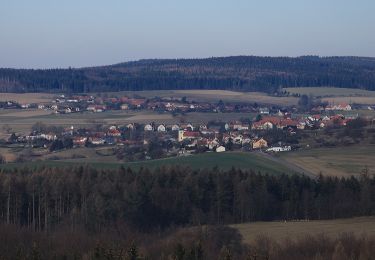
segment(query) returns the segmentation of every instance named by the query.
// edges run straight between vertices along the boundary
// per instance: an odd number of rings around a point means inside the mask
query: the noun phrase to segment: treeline
[[[252,91],[260,91],[270,93],[278,92],[283,87],[326,86],[358,88],[375,90],[375,59],[360,57],[328,57],[306,56],[294,58],[286,57],[271,57],[238,56],[231,57],[200,59],[141,60],[141,61],[123,63],[111,66],[75,69],[59,69],[39,70],[17,69],[0,69],[0,90],[4,92],[77,92],[141,90],[190,89],[218,89]]]
[[[115,170],[99,170],[88,167],[76,168],[48,168],[36,170],[29,169],[17,170],[3,170],[0,174],[0,222],[28,228],[37,231],[51,231],[62,226],[71,230],[83,229],[98,233],[105,228],[126,225],[136,230],[147,231],[161,230],[174,226],[197,226],[205,224],[224,224],[257,221],[300,219],[329,219],[369,215],[375,214],[375,179],[367,177],[366,170],[361,178],[346,178],[321,177],[314,179],[297,175],[264,175],[252,172],[233,169],[229,171],[221,171],[217,169],[194,171],[187,168],[160,168],[151,172],[146,169],[134,170],[122,168]]]

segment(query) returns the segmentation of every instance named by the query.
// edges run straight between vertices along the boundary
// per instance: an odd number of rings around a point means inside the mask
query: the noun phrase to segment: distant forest
[[[23,69],[0,69],[0,92],[50,92],[79,93],[109,91],[144,90],[215,89],[249,91],[258,91],[270,93],[276,93],[283,87],[331,86],[375,90],[375,58],[357,57],[330,57],[304,56],[295,58],[283,57],[236,56],[232,57],[197,59],[166,59],[144,60],[129,62],[108,66],[86,68],[52,69],[41,70]]]

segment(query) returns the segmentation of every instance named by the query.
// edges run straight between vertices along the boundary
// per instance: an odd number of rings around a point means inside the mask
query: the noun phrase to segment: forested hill
[[[218,89],[252,91],[259,91],[273,93],[282,87],[327,86],[359,88],[371,90],[375,90],[375,58],[355,57],[329,57],[307,56],[294,58],[286,57],[271,57],[238,56],[230,57],[199,59],[170,59],[144,60],[129,62],[108,66],[74,69],[55,69],[41,70],[19,69],[0,69],[0,92],[80,92],[136,90],[189,89]]]

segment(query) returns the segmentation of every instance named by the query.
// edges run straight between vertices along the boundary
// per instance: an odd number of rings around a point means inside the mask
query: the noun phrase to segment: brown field
[[[171,124],[183,122],[200,123],[206,123],[212,120],[225,121],[238,120],[241,118],[253,118],[255,114],[247,113],[200,113],[196,112],[183,115],[172,116],[171,114],[167,113],[162,114],[150,111],[109,111],[102,113],[89,113],[89,112],[73,114],[51,114],[51,112],[40,110],[0,110],[0,135],[4,134],[3,129],[4,125],[8,125],[15,131],[19,133],[26,134],[30,132],[31,126],[37,122],[42,122],[47,125],[51,125],[67,127],[72,125],[76,127],[90,126],[99,123],[106,125],[124,125],[130,123],[148,123],[152,122],[159,123]]]
[[[221,100],[229,102],[238,102],[236,103],[246,102],[264,104],[289,105],[296,105],[298,102],[298,98],[290,97],[277,97],[271,96],[265,93],[255,92],[239,92],[223,90],[163,90],[161,91],[141,91],[133,92],[129,91],[121,92],[116,92],[108,93],[108,96],[117,96],[126,95],[133,96],[135,95],[144,97],[149,98],[156,96],[166,98],[180,98],[185,97],[189,100],[192,100],[200,102],[217,102]]]
[[[346,177],[361,174],[366,167],[371,175],[375,175],[375,145],[356,145],[354,146],[331,148],[323,148],[292,152],[288,153],[280,154],[280,158],[300,167],[301,168],[316,175],[321,174],[328,176],[335,176]]]
[[[335,104],[344,103],[353,104],[353,103],[357,104],[370,105],[374,105],[375,103],[375,96],[358,97],[356,96],[352,97],[348,96],[350,97],[339,97],[323,98],[322,101],[325,101],[329,103]]]
[[[291,93],[294,93],[310,95],[310,94],[316,97],[322,97],[322,101],[326,101],[326,102],[334,104],[345,103],[353,104],[354,103],[358,104],[371,105],[375,104],[375,91],[371,91],[359,89],[344,88],[322,87],[302,87],[298,88],[285,88],[285,90]]]
[[[371,91],[359,89],[347,88],[322,87],[301,87],[297,88],[285,88],[285,90],[291,93],[304,94],[309,95],[311,94],[315,96],[326,97],[351,97],[349,96],[356,97],[354,96],[361,97],[359,96],[368,97],[375,97],[375,91]]]
[[[2,113],[0,116],[1,117],[8,117],[25,118],[32,117],[49,115],[53,113],[50,111],[41,110],[33,109],[29,109],[27,110],[9,110],[8,109],[9,113]]]
[[[315,221],[291,222],[258,222],[234,225],[230,225],[238,230],[243,237],[245,243],[252,243],[258,236],[266,236],[280,242],[286,239],[297,240],[307,235],[311,235],[313,236],[323,234],[331,238],[336,238],[343,233],[352,233],[357,236],[366,235],[375,235],[375,217],[362,217],[358,218]]]
[[[0,101],[15,101],[22,104],[39,103],[47,103],[51,101],[56,95],[55,94],[43,93],[24,93],[20,94],[14,93],[0,93]]]
[[[113,154],[114,147],[104,147],[92,148],[81,147],[72,149],[59,151],[50,153],[48,149],[41,148],[32,150],[32,154],[31,161],[36,161],[55,160],[67,162],[92,163],[92,162],[99,163],[120,163],[117,159]],[[25,152],[25,149],[15,147],[11,148],[0,147],[0,154],[5,157],[7,163],[11,163],[15,162],[16,158],[20,155]]]
[[[150,122],[155,121],[159,122],[160,121],[164,122],[168,121],[173,120],[173,116],[170,114],[161,114],[145,113],[141,113],[143,114],[138,114],[130,117],[126,119],[126,121],[133,122],[138,122],[136,123],[145,122]]]
[[[58,157],[58,159],[67,162],[74,162],[87,163],[91,162],[100,163],[120,163],[116,158],[111,152],[113,149],[113,147],[105,147],[91,148],[81,147],[79,148],[65,150],[52,153],[46,153],[41,159],[46,160]],[[82,156],[86,158],[79,158],[75,159],[74,156]],[[107,156],[101,155],[103,154],[107,154]]]

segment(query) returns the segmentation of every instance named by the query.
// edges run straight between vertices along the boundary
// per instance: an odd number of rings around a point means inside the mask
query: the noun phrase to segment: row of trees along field
[[[217,169],[194,171],[187,168],[160,168],[151,172],[146,169],[134,170],[122,168],[115,170],[98,170],[88,167],[78,167],[76,168],[53,168],[5,170],[0,171],[0,219],[2,223],[25,227],[31,230],[42,231],[52,231],[57,228],[64,227],[71,229],[83,229],[93,232],[99,232],[104,228],[116,226],[121,223],[137,230],[149,232],[174,226],[192,226],[206,224],[223,224],[265,220],[304,219],[327,219],[371,215],[375,213],[375,180],[364,175],[360,178],[353,177],[344,179],[323,176],[313,179],[297,175],[264,175],[250,171],[235,170],[221,171]]]
[[[270,57],[238,56],[234,57],[199,59],[144,60],[133,62],[128,62],[110,66],[75,69],[54,69],[42,70],[20,69],[0,69],[0,91],[5,92],[90,92],[136,90],[194,89],[218,89],[252,91],[260,91],[270,93],[278,92],[281,87],[328,86],[375,90],[374,84],[375,80],[375,59],[362,57],[328,57],[306,56],[294,58],[286,57]]]

